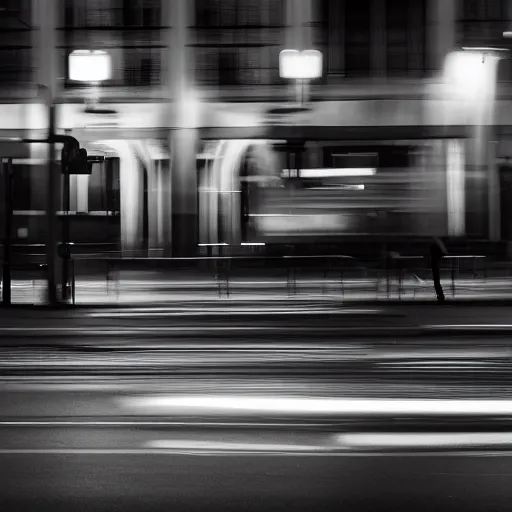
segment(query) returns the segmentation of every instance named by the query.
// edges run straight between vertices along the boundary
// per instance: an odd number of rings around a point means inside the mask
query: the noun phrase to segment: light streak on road
[[[482,416],[512,416],[512,400],[454,400],[414,399],[392,400],[319,398],[283,397],[227,396],[200,395],[196,396],[157,396],[121,398],[121,406],[129,410],[159,414],[170,414],[188,411],[217,411],[222,414],[235,413],[318,415],[420,415],[432,416],[436,415],[449,416],[469,415]]]

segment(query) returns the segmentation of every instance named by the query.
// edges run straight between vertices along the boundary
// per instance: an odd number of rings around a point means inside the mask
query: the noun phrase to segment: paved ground
[[[167,338],[175,341],[188,338],[236,339],[267,338],[270,343],[278,338],[292,341],[313,335],[315,342],[323,338],[358,337],[406,336],[440,334],[487,335],[491,333],[506,336],[512,333],[512,323],[510,316],[512,301],[453,301],[442,304],[414,301],[343,303],[335,299],[281,298],[265,300],[216,300],[176,301],[166,304],[147,306],[112,306],[51,309],[34,307],[0,308],[0,342],[13,338],[39,338],[59,340],[77,338],[96,338],[107,337],[130,341]]]
[[[193,511],[216,510],[232,511],[249,510],[303,511],[332,510],[370,511],[381,510],[508,511],[512,497],[510,482],[512,458],[507,455],[462,456],[439,453],[429,456],[376,456],[269,454],[177,454],[163,450],[153,451],[143,446],[127,450],[113,448],[73,450],[55,449],[37,452],[33,450],[0,452],[0,459],[5,471],[0,482],[1,510],[10,511],[28,510],[69,511]],[[112,438],[112,434],[103,429],[94,431],[96,438]],[[165,433],[154,433],[155,438],[165,437]],[[75,430],[71,430],[74,436],[80,436]]]
[[[509,511],[512,498],[512,396],[510,304],[458,305],[380,304],[348,307],[336,302],[284,299],[267,304],[250,300],[228,303],[215,300],[153,307],[0,310],[0,509],[5,510],[83,511],[244,510],[420,510]]]
[[[343,287],[337,279],[298,279],[292,288],[285,279],[231,279],[228,285],[214,281],[168,279],[151,276],[147,277],[141,276],[107,282],[105,278],[78,279],[76,283],[76,303],[85,305],[104,304],[160,304],[178,301],[217,300],[242,300],[265,301],[269,299],[296,297],[330,300],[335,299],[346,302],[361,301],[416,300],[414,301],[436,300],[432,280],[413,277],[407,277],[399,287],[397,280],[391,280],[389,287],[384,279],[378,282],[374,279],[353,278],[344,280]],[[512,278],[457,278],[454,284],[449,278],[442,281],[448,300],[481,300],[512,299]],[[39,304],[44,302],[45,292],[45,283],[42,279],[28,280],[13,280],[12,303],[25,304]]]
[[[306,377],[287,383],[278,381],[261,383],[258,395],[242,391],[244,380],[230,378],[230,390],[217,397],[210,390],[220,390],[219,383],[202,376],[204,410],[197,410],[198,389],[170,385],[154,386],[152,394],[135,380],[130,388],[86,390],[86,382],[69,384],[53,382],[53,391],[35,383],[0,384],[0,463],[3,469],[0,484],[2,510],[93,510],[208,510],[341,510],[433,510],[508,511],[512,497],[510,474],[512,470],[511,404],[505,395],[501,398],[502,412],[496,411],[496,388],[493,398],[451,395],[447,401],[427,399],[387,400],[381,395],[377,401],[368,397],[363,386],[356,395],[346,397],[350,384],[327,397],[334,383],[310,384]],[[446,411],[448,416],[434,417],[432,407]],[[301,397],[286,394],[286,387],[302,392]],[[197,409],[180,414],[194,402]]]

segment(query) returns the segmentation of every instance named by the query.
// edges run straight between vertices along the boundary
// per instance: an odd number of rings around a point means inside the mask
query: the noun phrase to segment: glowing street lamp
[[[92,113],[98,112],[94,107],[97,102],[99,97],[97,88],[97,84],[111,78],[112,74],[112,68],[110,55],[106,51],[98,50],[76,50],[71,52],[68,58],[68,76],[70,80],[80,82],[86,82],[93,85],[89,101],[93,108],[85,110]],[[62,296],[63,300],[67,300],[69,292],[70,281],[69,276],[69,265],[70,253],[69,249],[70,241],[70,226],[69,221],[70,199],[70,170],[63,160],[61,169],[66,171],[63,189],[63,205],[65,213],[62,236],[62,246],[64,249],[61,255],[62,259]],[[89,169],[87,162],[87,154],[84,149],[82,155],[85,160],[85,168]]]
[[[322,53],[316,50],[306,50],[302,51],[294,50],[282,50],[279,58],[280,68],[280,75],[282,78],[303,80],[307,80],[321,77],[322,73]]]
[[[90,106],[91,112],[95,111],[95,106],[99,100],[99,92],[97,85],[101,82],[108,80],[112,77],[112,70],[111,57],[106,51],[98,50],[75,50],[69,56],[68,63],[69,73],[69,80],[88,83],[93,85],[87,102]]]
[[[304,104],[304,86],[308,81],[322,76],[322,53],[316,50],[304,50],[302,51],[290,49],[282,50],[279,57],[279,63],[280,75],[282,78],[295,80],[300,87],[300,103]]]
[[[112,75],[112,68],[110,55],[107,52],[98,50],[74,50],[69,56],[69,79],[75,81],[96,83],[110,79]]]
[[[469,100],[480,100],[489,96],[493,96],[496,80],[497,66],[498,62],[504,55],[504,50],[497,48],[463,48],[463,51],[455,52],[450,53],[447,57],[445,67],[445,76],[449,84],[455,87],[454,92],[463,97]]]

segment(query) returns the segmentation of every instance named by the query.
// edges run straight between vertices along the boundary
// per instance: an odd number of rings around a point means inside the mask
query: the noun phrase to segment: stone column
[[[466,213],[465,186],[465,142],[461,140],[450,140],[445,144],[446,150],[446,172],[447,210],[448,235],[456,237],[465,235]]]
[[[378,79],[382,79],[386,74],[386,11],[385,0],[372,0],[371,5],[371,62],[370,64],[373,76]]]
[[[286,49],[301,49],[302,42],[301,33],[301,12],[302,0],[286,0],[285,7],[285,23],[286,27],[285,42]]]
[[[329,25],[328,70],[329,74],[344,75],[345,69],[345,19],[345,0],[329,1],[329,9],[328,13],[329,17]]]
[[[176,0],[168,12],[169,24],[171,28],[169,40],[169,57],[170,61],[168,79],[172,116],[170,140],[170,155],[171,161],[169,182],[172,214],[170,223],[171,243],[171,253],[176,256],[191,256],[197,254],[197,175],[196,162],[200,101],[194,90],[191,63],[194,59],[193,48],[188,46],[190,36],[188,27],[194,24],[195,1],[187,0]]]
[[[427,54],[427,65],[429,70],[438,71],[442,70],[445,57],[450,51],[454,50],[456,42],[456,0],[428,0],[427,9],[427,25],[426,30],[427,40],[426,44]]]
[[[479,71],[481,84],[472,102],[467,106],[472,115],[471,120],[472,140],[468,152],[469,165],[466,183],[469,215],[468,226],[474,236],[498,240],[500,236],[499,227],[499,198],[497,204],[492,204],[494,200],[499,194],[499,183],[495,160],[493,153],[494,115],[496,99],[496,87],[498,59],[489,54],[482,63]]]
[[[31,137],[38,138],[46,137],[49,119],[48,110],[48,102],[59,94],[58,87],[57,73],[58,65],[57,34],[58,17],[57,0],[49,0],[45,3],[38,0],[32,0],[32,25],[34,29],[32,33],[32,54],[33,82],[45,88],[40,92],[36,100],[37,105],[30,109],[31,117],[30,125],[40,127],[44,126],[45,130],[32,130]],[[47,189],[47,180],[42,177],[45,172],[43,163],[38,171],[31,173],[31,204],[46,205]],[[33,144],[30,149],[34,158],[48,157],[48,145]]]
[[[143,216],[144,170],[136,154],[136,149],[129,141],[119,140],[107,141],[108,146],[116,152],[119,157],[120,180],[120,215],[121,249],[123,256],[139,256],[143,247]]]
[[[34,81],[38,84],[39,96],[38,102],[44,106],[44,114],[47,119],[47,127],[51,124],[56,128],[58,117],[58,107],[52,108],[59,93],[58,87],[59,63],[58,43],[57,39],[58,33],[56,29],[58,25],[58,0],[49,0],[44,2],[33,0],[32,5],[33,43],[33,59],[35,72]],[[60,166],[53,164],[55,158],[54,145],[45,145],[44,150],[46,154],[47,162],[41,175],[33,175],[34,184],[32,188],[44,194],[46,206],[46,229],[45,238],[47,245],[48,278],[47,299],[52,304],[59,302],[61,298],[60,290],[62,281],[62,259],[57,255],[57,250],[60,234],[58,219],[56,213],[60,208],[61,195],[60,190]],[[43,225],[37,228],[42,229]]]

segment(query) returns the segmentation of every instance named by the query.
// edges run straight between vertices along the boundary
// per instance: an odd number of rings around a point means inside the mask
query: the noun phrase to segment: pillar
[[[285,18],[286,22],[285,45],[287,49],[301,49],[302,44],[301,15],[302,0],[286,0],[285,7]]]
[[[329,75],[335,74],[339,75],[343,75],[345,71],[345,21],[345,0],[338,0],[328,2],[329,30],[328,39],[329,43],[328,50],[329,54],[327,59],[329,68],[328,69]]]
[[[139,256],[144,246],[143,234],[144,176],[143,174],[144,170],[136,154],[136,149],[129,141],[121,140],[109,140],[104,143],[116,152],[119,158],[120,180],[120,216],[121,250],[123,256]]]
[[[41,86],[39,102],[44,105],[48,122],[47,126],[54,128],[57,122],[58,110],[52,106],[59,95],[58,84],[59,67],[57,32],[59,10],[58,0],[49,0],[45,2],[34,0],[32,4],[33,40],[33,58],[35,73],[34,79],[35,83]],[[48,273],[47,299],[52,305],[61,300],[60,288],[62,275],[62,259],[58,256],[57,251],[60,236],[58,221],[56,213],[60,208],[60,166],[54,165],[55,155],[53,145],[46,145],[45,149],[47,162],[42,178],[34,175],[33,179],[37,181],[36,187],[43,192],[46,199],[46,234]],[[37,228],[42,229],[43,225]]]
[[[385,77],[386,73],[386,9],[385,0],[372,0],[371,3],[371,63],[370,63],[373,76],[378,79]]]
[[[471,143],[468,148],[469,165],[467,171],[467,207],[469,216],[468,221],[468,233],[478,237],[498,240],[500,236],[499,215],[499,183],[495,158],[493,153],[494,141],[494,115],[496,100],[496,84],[499,59],[491,55],[487,55],[481,65],[480,76],[481,84],[476,95],[468,109],[471,113]]]
[[[285,23],[286,27],[285,40],[285,45],[287,49],[292,49],[301,50],[313,48],[313,24],[315,17],[314,10],[316,6],[315,0],[286,0],[285,5]],[[309,94],[310,87],[308,83],[303,83],[290,81],[289,86],[290,98],[295,96],[298,100],[303,95],[307,98]]]
[[[466,214],[465,185],[465,142],[462,140],[450,140],[445,143],[446,147],[446,175],[447,207],[448,235],[456,237],[465,235]]]
[[[172,5],[172,9],[167,7],[168,24],[172,27],[169,36],[169,54],[168,83],[172,110],[172,128],[170,136],[170,180],[166,183],[170,186],[171,212],[170,230],[171,236],[171,253],[175,256],[194,256],[197,252],[198,235],[197,174],[196,163],[200,101],[194,90],[190,63],[194,60],[193,49],[188,43],[190,36],[188,27],[194,24],[195,1],[187,0],[176,0]]]
[[[427,43],[426,47],[427,51],[427,65],[429,70],[434,71],[441,71],[443,67],[444,59],[447,54],[455,48],[456,40],[456,0],[428,0],[427,9]]]
[[[121,250],[123,256],[134,256],[138,255],[143,247],[143,198],[144,182],[143,171],[136,157],[131,150],[127,147],[120,154],[120,200],[121,232]],[[121,144],[128,146],[127,142],[121,140]]]
[[[172,222],[172,255],[180,257],[197,255],[198,231],[197,176],[196,162],[197,140],[197,128],[182,128],[174,131],[171,136],[171,158]]]
[[[162,167],[161,160],[154,160],[148,170],[148,205],[149,227],[149,254],[154,257],[158,257],[163,255],[163,247],[164,243],[162,233],[163,233],[162,196],[163,192],[161,175]]]

